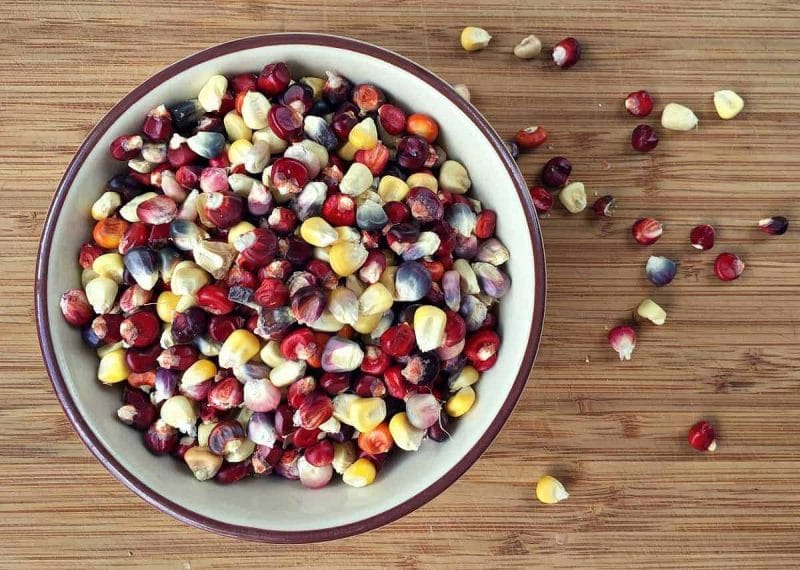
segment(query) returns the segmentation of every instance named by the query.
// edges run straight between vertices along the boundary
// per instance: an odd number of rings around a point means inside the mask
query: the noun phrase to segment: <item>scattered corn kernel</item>
[[[547,475],[542,477],[537,481],[536,490],[536,496],[539,501],[545,504],[555,504],[568,498],[569,495],[561,482],[551,476]]]
[[[523,59],[531,59],[539,55],[542,49],[542,42],[534,35],[532,34],[522,39],[514,48],[513,52],[516,57]]]
[[[195,263],[190,261],[181,261],[175,268],[170,283],[172,292],[178,295],[194,295],[205,285],[209,283],[210,278],[209,274]]]
[[[578,213],[584,210],[587,204],[587,198],[584,184],[576,181],[569,184],[560,191],[558,197],[563,206],[571,213]]]
[[[416,341],[420,351],[425,352],[439,348],[444,341],[445,327],[447,319],[445,312],[441,309],[432,305],[422,305],[415,311],[413,325]]]
[[[125,360],[126,351],[120,348],[107,353],[100,360],[98,371],[98,379],[105,384],[109,384],[121,382],[127,379],[131,372]]]
[[[413,426],[409,421],[406,412],[395,413],[389,422],[389,430],[396,445],[401,449],[408,451],[415,451],[419,449],[426,432]]]
[[[237,224],[228,230],[227,241],[229,245],[233,246],[236,239],[241,236],[255,229],[255,226],[251,223],[247,221],[242,221]]]
[[[229,139],[233,141],[244,140],[250,141],[254,132],[245,123],[241,115],[234,110],[232,110],[226,114],[223,120],[223,124]]]
[[[251,129],[256,130],[263,129],[268,126],[267,116],[270,108],[270,104],[267,98],[261,93],[257,91],[248,91],[243,99],[241,109],[242,118],[246,126]]]
[[[360,458],[351,464],[343,473],[343,482],[350,486],[359,488],[367,486],[373,483],[376,476],[376,469],[373,463],[368,458]]]
[[[636,315],[651,322],[656,325],[662,325],[665,323],[667,314],[663,308],[650,299],[646,299],[640,303],[636,310]]]
[[[662,112],[661,123],[664,128],[672,130],[683,131],[688,131],[694,129],[698,123],[698,119],[691,109],[682,105],[675,103],[668,103],[664,108]]]
[[[721,90],[714,93],[714,104],[719,117],[726,120],[736,117],[744,108],[744,100],[738,94],[731,90]]]
[[[471,386],[479,381],[480,375],[478,371],[471,365],[466,365],[459,371],[451,376],[448,381],[448,386],[451,391],[457,391],[464,387]]]
[[[261,360],[268,366],[271,368],[275,368],[287,360],[283,355],[280,348],[280,343],[276,341],[270,341],[261,349],[260,356]]]
[[[195,386],[214,378],[217,372],[217,368],[213,361],[206,359],[199,359],[190,366],[183,374],[181,378],[181,383],[185,386]]]
[[[461,33],[460,40],[462,48],[467,51],[476,51],[487,47],[492,38],[492,36],[484,29],[477,27],[468,26],[463,29]]]
[[[224,368],[231,368],[244,364],[256,356],[259,352],[261,347],[258,338],[252,333],[245,329],[239,329],[230,334],[223,344],[218,358],[220,366]]]
[[[249,140],[243,139],[236,140],[229,146],[227,154],[228,158],[232,165],[243,164],[248,153],[253,149],[253,145]]]
[[[223,463],[223,457],[213,453],[205,447],[199,447],[195,446],[186,451],[183,458],[197,480],[202,481],[212,479],[219,471]]]
[[[448,416],[453,417],[460,417],[469,411],[473,406],[476,400],[476,394],[474,390],[471,386],[465,386],[459,390],[449,398],[445,404],[444,409]]]

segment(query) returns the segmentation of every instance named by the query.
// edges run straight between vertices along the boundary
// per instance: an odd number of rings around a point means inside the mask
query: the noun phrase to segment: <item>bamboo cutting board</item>
[[[321,565],[333,567],[704,568],[759,567],[788,568],[800,565],[800,368],[800,205],[799,98],[800,86],[800,6],[790,1],[726,1],[688,2],[466,0],[455,6],[440,0],[192,3],[20,2],[0,1],[0,190],[0,372],[0,568],[221,568],[269,565],[284,568]],[[72,432],[49,386],[35,338],[32,297],[35,251],[49,200],[64,169],[87,132],[116,101],[150,74],[192,52],[233,38],[275,31],[316,31],[350,35],[398,51],[453,82],[469,85],[477,108],[506,136],[531,123],[548,127],[551,145],[521,158],[520,167],[531,182],[546,159],[557,154],[573,160],[573,178],[585,182],[590,198],[612,192],[621,204],[614,219],[602,222],[559,209],[542,223],[549,271],[547,323],[533,376],[510,422],[482,459],[453,487],[414,514],[367,535],[318,546],[274,546],[243,543],[183,526],[134,497],[97,463]],[[622,109],[624,94],[644,87],[657,96],[657,112],[643,122],[656,125],[662,104],[674,100],[694,108],[701,120],[695,133],[663,133],[657,150],[645,156],[631,151],[627,139],[637,121]],[[651,294],[669,313],[665,327],[643,327],[633,361],[621,364],[604,340],[608,328],[629,317],[631,308]],[[533,31],[549,46],[570,34],[584,42],[584,57],[575,68],[561,72],[544,58],[525,63],[509,54],[517,41]],[[644,261],[653,252],[681,260],[678,277],[670,286],[654,292],[643,277]],[[689,449],[684,434],[693,421],[713,419],[720,433],[717,453],[702,455]],[[540,506],[533,497],[534,481],[545,472],[562,477],[573,496],[558,506]],[[644,214],[659,218],[668,226],[662,241],[648,250],[635,245],[628,235],[631,222]],[[723,284],[710,273],[715,252],[737,251],[748,264],[741,280]],[[746,111],[732,122],[716,119],[711,94],[732,87],[746,99]],[[484,26],[495,36],[489,49],[470,55],[460,49],[457,36],[464,25]],[[718,246],[710,253],[693,252],[686,241],[690,227],[711,222],[718,230]],[[755,229],[757,219],[772,214],[785,214],[794,224],[784,237],[769,237]]]

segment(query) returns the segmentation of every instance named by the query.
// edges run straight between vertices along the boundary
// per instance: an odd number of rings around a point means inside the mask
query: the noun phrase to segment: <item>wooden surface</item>
[[[169,7],[167,2],[5,2],[0,3],[0,189],[0,542],[0,568],[124,567],[159,568],[306,567],[324,563],[337,568],[457,566],[618,568],[629,567],[796,567],[800,562],[800,438],[797,418],[800,405],[800,252],[800,155],[797,141],[800,82],[800,11],[795,1],[679,2],[483,0],[449,4],[436,0],[377,2],[200,2]],[[522,157],[521,168],[530,182],[548,156],[567,155],[591,196],[613,192],[621,206],[612,222],[557,213],[542,222],[549,270],[549,303],[542,345],[532,379],[506,428],[479,462],[448,491],[412,515],[370,534],[320,546],[274,546],[243,543],[189,528],[154,510],[120,485],[92,457],[71,430],[53,394],[42,365],[33,327],[33,271],[38,235],[55,186],[79,143],[104,113],[129,90],[158,69],[197,50],[232,38],[274,31],[323,31],[355,36],[403,53],[454,83],[468,84],[475,103],[504,136],[527,124],[544,124],[552,135],[550,147]],[[632,153],[627,138],[637,122],[621,109],[625,93],[645,87],[658,97],[657,111],[669,100],[690,105],[701,119],[696,133],[662,133],[659,148],[648,156]],[[621,364],[605,342],[606,329],[629,316],[631,308],[650,294],[670,313],[665,327],[643,327],[633,361]],[[532,31],[547,45],[572,34],[585,45],[584,59],[573,69],[559,72],[545,59],[523,62],[509,54],[515,42]],[[670,286],[654,292],[643,277],[644,261],[652,252],[680,259],[679,275]],[[687,427],[704,416],[719,427],[719,450],[711,456],[693,452],[684,441]],[[573,496],[566,502],[549,508],[533,500],[534,481],[544,472],[561,476]],[[668,226],[664,238],[649,250],[634,245],[629,236],[631,221],[644,214],[660,218]],[[710,272],[715,252],[739,251],[748,265],[740,281],[723,285]],[[710,95],[719,88],[733,88],[746,98],[746,111],[730,123],[716,119]],[[484,26],[496,37],[487,51],[467,55],[458,45],[459,30],[466,24]],[[688,229],[704,221],[718,228],[718,246],[710,253],[694,253],[687,244]],[[768,214],[786,214],[794,225],[784,237],[768,237],[753,227]],[[658,112],[645,121],[657,125]]]

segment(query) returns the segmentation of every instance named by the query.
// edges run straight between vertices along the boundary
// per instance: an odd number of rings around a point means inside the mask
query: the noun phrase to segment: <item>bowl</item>
[[[498,136],[481,114],[440,78],[402,56],[367,43],[336,36],[290,33],[251,37],[219,45],[190,56],[153,75],[120,101],[94,128],[71,161],[57,189],[44,226],[36,269],[36,321],[44,360],[56,394],[73,427],[88,448],[115,477],[150,504],[184,522],[209,531],[255,541],[287,543],[323,541],[353,535],[381,526],[413,511],[446,489],[478,459],[506,422],[527,381],[538,348],[545,307],[545,269],[542,243],[536,215],[523,177]],[[498,213],[498,236],[512,252],[508,268],[513,285],[500,304],[499,322],[503,342],[496,365],[482,376],[474,409],[458,420],[452,439],[440,445],[428,440],[417,453],[400,452],[384,467],[373,485],[358,490],[338,482],[318,490],[308,490],[297,483],[276,478],[247,480],[231,486],[196,481],[183,462],[151,455],[141,443],[141,434],[118,421],[115,412],[120,403],[119,388],[102,386],[96,379],[97,357],[60,315],[59,298],[64,291],[81,285],[76,260],[77,248],[90,237],[89,210],[108,178],[121,168],[108,154],[109,143],[117,136],[137,130],[147,110],[159,104],[194,97],[209,76],[257,70],[270,61],[287,60],[294,75],[323,75],[324,70],[337,70],[356,82],[374,82],[405,108],[430,114],[439,121],[443,148],[466,165],[473,181],[474,194]]]

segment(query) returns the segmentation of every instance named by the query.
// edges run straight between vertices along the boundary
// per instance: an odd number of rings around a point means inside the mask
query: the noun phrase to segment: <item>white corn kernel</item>
[[[245,123],[241,115],[234,110],[232,110],[226,114],[223,120],[223,124],[229,139],[233,141],[241,140],[245,140],[249,141],[252,137],[253,131]]]
[[[277,367],[287,360],[283,355],[281,351],[279,342],[271,340],[263,347],[260,353],[260,358],[265,364],[271,368],[275,368]]]
[[[576,181],[569,184],[559,192],[559,199],[563,206],[571,213],[578,213],[584,210],[587,204],[587,199],[584,184]]]
[[[514,48],[513,52],[516,57],[523,59],[530,59],[540,55],[542,48],[542,43],[535,35],[531,34],[520,41]]]
[[[194,436],[196,432],[197,411],[191,400],[184,396],[180,395],[176,395],[166,400],[162,405],[160,412],[160,417],[169,425],[188,435]]]
[[[306,366],[306,361],[301,361],[286,360],[271,370],[269,375],[269,379],[272,384],[278,388],[287,387],[305,374]]]
[[[717,112],[720,118],[727,120],[735,117],[744,109],[744,100],[738,94],[731,90],[721,90],[714,93],[714,104]]]
[[[688,131],[694,129],[698,123],[698,119],[691,109],[682,105],[675,103],[668,103],[664,108],[662,112],[661,123],[664,128],[672,130],[683,131]]]
[[[460,162],[453,160],[447,160],[441,165],[439,175],[439,187],[444,190],[458,194],[464,194],[471,188],[471,180],[465,167]]]
[[[339,184],[339,190],[344,194],[352,196],[357,196],[369,189],[373,182],[373,175],[367,166],[358,162],[353,162],[350,166]]]
[[[223,97],[226,91],[228,83],[227,79],[221,75],[214,75],[208,79],[206,83],[201,89],[198,95],[198,101],[203,109],[207,112],[215,112],[220,109]]]
[[[445,326],[447,318],[445,312],[441,309],[432,305],[423,305],[414,312],[413,327],[418,347],[420,351],[425,352],[439,348],[442,344],[444,340]]]
[[[118,285],[114,280],[107,277],[99,277],[89,282],[86,286],[85,291],[88,301],[97,315],[109,312],[115,301],[118,289]]]
[[[419,448],[427,431],[416,428],[409,421],[406,412],[399,412],[394,415],[389,422],[389,429],[395,444],[399,448],[408,451],[417,451]]]
[[[210,276],[206,271],[193,262],[186,260],[181,262],[175,267],[170,283],[172,292],[177,295],[194,295],[205,285],[210,281]]]
[[[667,314],[665,310],[656,303],[650,299],[646,299],[640,303],[636,310],[636,315],[651,322],[656,325],[662,325],[665,323]]]
[[[115,213],[122,203],[121,197],[117,192],[106,191],[92,204],[91,213],[92,218],[98,221],[108,218]]]
[[[267,117],[271,105],[266,97],[261,93],[257,91],[248,91],[242,100],[241,112],[244,123],[249,128],[255,130],[264,129],[268,124]]]
[[[122,284],[124,272],[124,260],[122,255],[118,253],[107,253],[97,257],[93,263],[92,268],[98,275],[112,279],[118,284]]]
[[[359,298],[359,310],[361,315],[380,315],[387,311],[392,307],[393,301],[393,296],[384,285],[378,282],[370,285]]]

